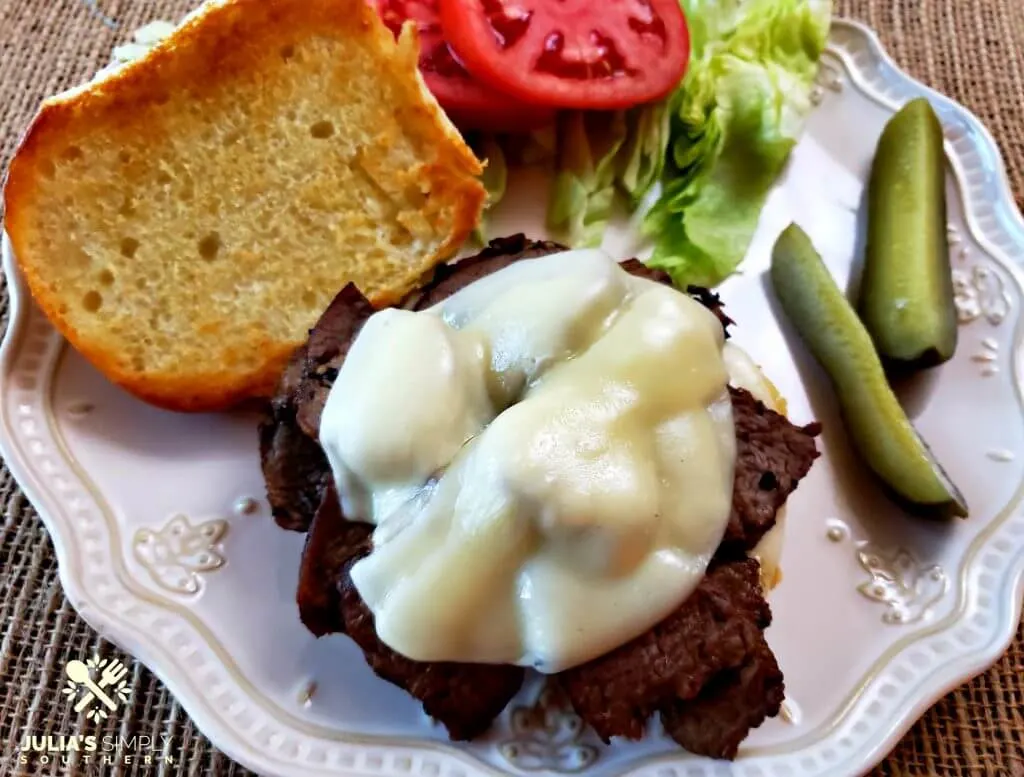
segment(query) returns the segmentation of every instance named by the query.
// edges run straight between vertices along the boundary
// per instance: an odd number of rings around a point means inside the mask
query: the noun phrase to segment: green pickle
[[[868,216],[865,260],[857,310],[886,366],[902,372],[933,367],[952,358],[957,344],[957,322],[947,237],[944,152],[942,127],[928,100],[921,98],[908,102],[886,125],[879,141],[868,184]]]
[[[945,473],[906,415],[891,388],[870,336],[802,229],[794,224],[782,233],[774,248],[770,273],[775,292],[786,314],[800,334],[805,344],[829,376],[837,394],[848,434],[864,461],[902,502],[911,509],[935,517],[967,516],[968,508],[963,496]]]

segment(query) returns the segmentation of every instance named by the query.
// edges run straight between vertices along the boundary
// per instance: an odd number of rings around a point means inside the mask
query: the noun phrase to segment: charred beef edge
[[[660,712],[666,731],[687,750],[717,758],[732,758],[748,731],[779,711],[784,686],[780,670],[762,634],[772,618],[759,586],[758,563],[744,556],[774,524],[776,513],[818,455],[814,441],[820,426],[795,427],[742,390],[731,389],[737,428],[737,485],[725,539],[703,581],[678,611],[644,635],[598,659],[560,674],[559,681],[577,712],[605,740],[613,736],[640,737],[649,716]],[[429,715],[444,723],[453,739],[470,739],[482,733],[521,687],[522,669],[470,664],[412,662],[377,640],[372,617],[348,578],[350,565],[370,551],[371,527],[343,519],[323,454],[315,440],[326,395],[354,337],[374,309],[351,283],[336,297],[292,359],[260,428],[261,459],[275,518],[283,528],[309,532],[303,554],[298,599],[303,623],[316,635],[344,631],[360,646],[374,672],[420,699]],[[562,250],[558,244],[529,241],[522,234],[494,241],[478,255],[438,269],[431,281],[402,305],[414,309],[428,308],[469,284],[516,261]],[[686,291],[717,315],[728,335],[729,320],[716,293],[692,286]],[[622,263],[628,273],[669,284],[668,275],[632,259]]]

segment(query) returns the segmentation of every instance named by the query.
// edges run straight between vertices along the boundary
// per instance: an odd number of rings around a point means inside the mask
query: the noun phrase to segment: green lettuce
[[[610,115],[572,111],[561,114],[558,119],[557,145],[557,166],[549,202],[547,227],[559,238],[576,247],[592,247],[600,244],[615,201],[617,162],[621,150],[627,139],[628,130],[625,112],[617,112]]]
[[[667,103],[659,102],[652,105],[639,107],[630,111],[627,117],[629,127],[627,140],[620,153],[617,184],[621,192],[627,197],[629,210],[636,210],[652,187],[659,181],[664,170],[666,153],[670,137],[670,116]]]
[[[486,198],[483,211],[474,231],[474,239],[481,245],[486,245],[488,241],[487,219],[490,211],[503,199],[507,188],[508,167],[504,150],[496,137],[488,134],[470,138],[470,144],[476,155],[483,160],[485,164],[481,180],[486,193]]]
[[[660,196],[643,220],[643,230],[655,243],[650,265],[668,271],[677,284],[715,285],[736,269],[746,253],[767,195],[785,164],[811,106],[811,91],[818,61],[826,43],[831,14],[831,0],[681,0],[690,25],[693,50],[689,69],[680,88],[668,98],[669,140]]]
[[[525,146],[519,154],[520,162],[525,165],[546,165],[552,162],[557,156],[557,144],[558,140],[557,129],[555,125],[551,125],[530,133],[526,138]]]

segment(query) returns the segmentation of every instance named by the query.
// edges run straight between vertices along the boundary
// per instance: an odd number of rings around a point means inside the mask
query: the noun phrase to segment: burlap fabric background
[[[249,774],[211,746],[157,679],[139,664],[133,664],[131,704],[122,715],[112,716],[102,733],[128,736],[169,734],[181,749],[178,767],[76,765],[19,767],[15,753],[23,732],[59,734],[83,730],[60,691],[60,672],[66,661],[114,651],[75,614],[62,593],[51,543],[37,516],[4,467],[0,471],[2,518],[0,560],[0,776],[30,777],[37,774],[190,775],[240,775]],[[1018,205],[1024,207],[1024,0],[836,0],[838,14],[864,20],[877,31],[900,65],[925,82],[968,106],[988,125],[1003,149]],[[81,81],[107,61],[112,47],[138,26],[155,18],[176,19],[194,3],[190,0],[97,0],[68,0],[0,0],[0,169],[5,168],[21,131],[44,96]],[[1024,629],[1008,653],[992,670],[941,701],[919,722],[878,770],[878,775],[1002,775],[1024,777]],[[120,25],[112,30],[97,14],[99,10]],[[6,291],[0,297],[0,314],[6,319]]]

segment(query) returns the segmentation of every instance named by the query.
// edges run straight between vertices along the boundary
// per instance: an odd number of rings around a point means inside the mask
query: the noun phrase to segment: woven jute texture
[[[104,735],[171,737],[177,764],[146,765],[140,762],[111,766],[72,757],[69,764],[21,765],[17,756],[18,741],[26,733],[60,735],[86,730],[61,693],[61,669],[68,661],[94,655],[124,657],[98,636],[74,613],[61,591],[53,547],[42,524],[4,467],[0,471],[2,517],[0,559],[0,777],[47,775],[243,775],[247,772],[211,746],[160,682],[142,666],[130,661],[131,702],[92,732]],[[1003,150],[1018,205],[1024,206],[1024,0],[836,0],[838,14],[868,22],[901,66],[920,79],[971,108],[990,128]],[[191,0],[0,0],[0,168],[6,167],[19,136],[42,98],[84,79],[107,61],[112,47],[145,22],[159,18],[176,19],[192,5]],[[1005,657],[994,668],[942,700],[917,724],[876,772],[880,775],[1024,775],[1024,629]],[[6,290],[0,296],[0,316],[6,318]]]

